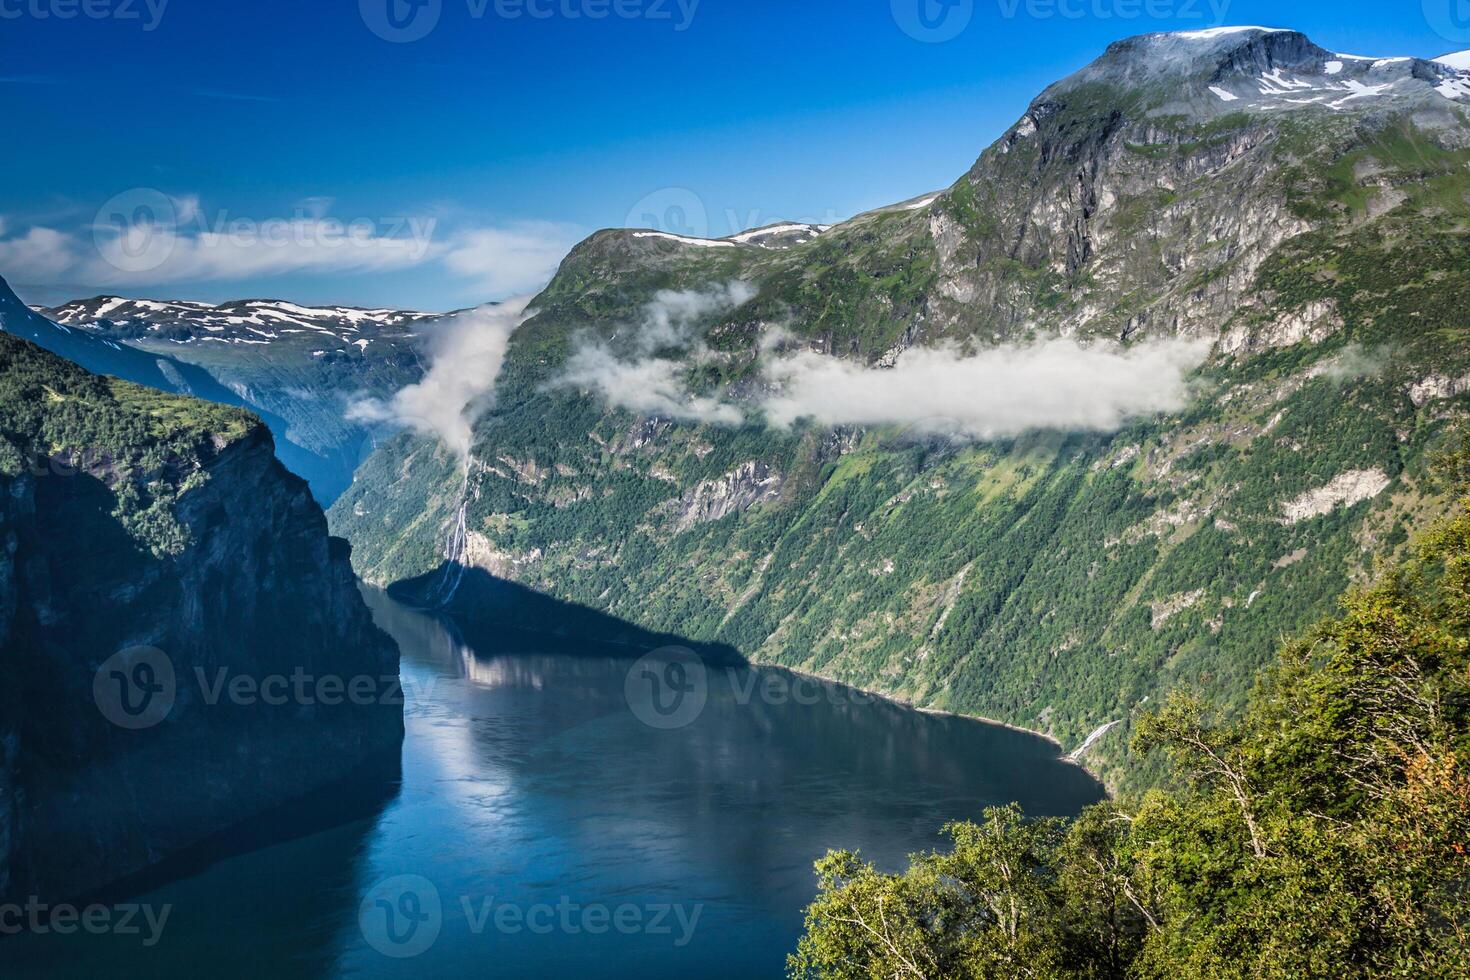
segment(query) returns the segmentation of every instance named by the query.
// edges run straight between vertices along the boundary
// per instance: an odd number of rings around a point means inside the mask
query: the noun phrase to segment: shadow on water
[[[577,655],[590,652],[599,654],[633,656],[665,646],[681,646],[697,652],[706,662],[733,665],[747,662],[735,648],[727,644],[698,642],[678,635],[653,631],[587,606],[561,600],[478,569],[447,562],[432,572],[388,586],[387,594],[401,604],[449,615],[471,640],[488,649],[503,648],[507,642],[520,644],[520,648]],[[436,601],[442,583],[451,577],[459,582],[448,602]]]
[[[134,882],[131,900],[173,906],[166,933],[153,949],[112,937],[69,937],[61,954],[3,964],[12,950],[51,955],[57,946],[0,942],[0,975],[8,977],[270,977],[274,980],[488,975],[586,980],[778,977],[801,929],[803,909],[816,891],[811,864],[829,848],[853,848],[884,869],[899,869],[909,853],[941,846],[938,830],[948,820],[977,818],[986,806],[1017,800],[1033,816],[1072,814],[1103,796],[1101,787],[1041,738],[964,718],[925,714],[856,690],[780,670],[748,666],[728,648],[706,647],[690,660],[641,653],[679,641],[494,579],[466,576],[450,617],[413,610],[379,591],[363,590],[376,622],[400,644],[407,706],[401,780],[349,822],[310,823],[317,809],[342,807],[342,800],[306,802],[278,815],[295,834],[231,836],[228,847],[164,874],[167,883]],[[378,888],[407,875],[428,886],[438,904],[432,943],[407,959],[385,955],[370,900]],[[687,928],[618,930],[500,928],[473,914],[487,903],[501,909],[632,908],[638,916],[676,907],[691,917]],[[649,710],[643,691],[677,660],[679,678],[699,678],[697,708],[671,718]],[[514,630],[495,626],[493,616],[515,609]]]

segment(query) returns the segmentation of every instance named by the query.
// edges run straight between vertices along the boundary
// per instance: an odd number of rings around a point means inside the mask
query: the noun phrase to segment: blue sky
[[[783,218],[828,222],[951,184],[1048,83],[1084,65],[1117,38],[1144,32],[1236,24],[1294,27],[1332,50],[1371,55],[1435,55],[1470,47],[1470,4],[1462,0],[1291,4],[1248,0],[408,0],[0,0],[0,118],[10,137],[0,162],[0,272],[32,303],[97,293],[212,300],[265,295],[303,302],[446,309],[533,289],[568,246],[596,228],[657,222],[716,237]]]

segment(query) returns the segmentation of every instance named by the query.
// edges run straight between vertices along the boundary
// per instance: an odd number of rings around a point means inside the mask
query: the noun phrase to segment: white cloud
[[[701,319],[726,313],[753,299],[758,291],[749,283],[736,280],[710,290],[660,290],[645,308],[643,321],[638,328],[635,338],[638,349],[647,354],[666,348],[687,349],[695,344],[694,328]]]
[[[771,423],[784,427],[806,418],[825,425],[905,425],[928,431],[958,433],[981,439],[1008,437],[1035,428],[1112,431],[1131,418],[1182,409],[1189,399],[1188,373],[1205,361],[1209,342],[1173,338],[1123,347],[1105,342],[1086,347],[1074,340],[1052,339],[1025,346],[1006,346],[964,355],[952,349],[910,349],[890,369],[874,368],[805,351],[768,361],[764,370],[774,389],[762,402]]]
[[[74,265],[74,250],[67,236],[48,228],[31,228],[24,233],[12,238],[5,238],[5,222],[0,219],[0,275],[21,282],[33,283],[55,281],[64,276]]]
[[[501,370],[512,333],[533,314],[527,308],[532,297],[524,296],[458,314],[449,322],[436,326],[429,369],[421,381],[400,390],[387,402],[374,399],[361,399],[348,408],[349,419],[389,423],[435,437],[465,461],[469,460],[474,422],[494,405],[495,385]]]
[[[461,233],[452,240],[442,258],[446,266],[453,273],[473,280],[479,289],[490,296],[524,292],[549,281],[564,257],[584,234],[574,226],[540,221],[515,223],[504,227],[477,229]]]
[[[617,343],[583,336],[555,383],[598,393],[611,405],[641,414],[720,424],[740,424],[750,413],[762,413],[770,424],[784,429],[804,420],[825,426],[904,426],[920,431],[989,439],[1012,436],[1033,429],[1114,431],[1131,418],[1180,410],[1189,400],[1188,374],[1204,362],[1211,345],[1206,341],[1168,338],[1125,347],[1105,341],[1089,345],[1058,337],[1023,346],[1009,345],[967,354],[953,348],[915,348],[904,353],[892,367],[874,367],[805,350],[781,353],[796,338],[779,324],[766,329],[756,347],[765,389],[737,402],[730,394],[695,395],[688,385],[689,364],[711,359],[698,328],[754,298],[755,288],[738,280],[711,290],[658,293],[631,334]]]
[[[686,381],[687,362],[658,354],[666,352],[691,352],[696,361],[707,354],[695,328],[701,320],[731,311],[754,297],[757,291],[749,283],[734,281],[708,290],[660,291],[644,309],[641,321],[632,328],[632,336],[624,339],[620,354],[610,343],[584,335],[553,385],[595,391],[611,404],[640,414],[720,424],[739,424],[744,416],[740,408],[721,399],[693,394]]]
[[[76,284],[106,288],[144,288],[181,283],[231,282],[302,273],[333,274],[392,272],[435,264],[489,298],[518,295],[546,283],[582,233],[575,226],[531,221],[492,227],[462,227],[445,232],[437,215],[407,215],[378,218],[343,219],[330,215],[334,202],[330,197],[311,197],[295,202],[288,217],[261,220],[220,210],[206,211],[197,195],[167,195],[152,189],[138,189],[118,195],[103,205],[94,222],[74,230],[22,225],[0,219],[0,273],[35,285]]]
[[[621,359],[602,343],[585,343],[576,350],[567,363],[558,381],[560,385],[595,391],[611,404],[644,415],[720,424],[740,424],[743,413],[735,406],[710,397],[697,396],[690,392],[684,378],[687,366],[680,361],[658,358]]]

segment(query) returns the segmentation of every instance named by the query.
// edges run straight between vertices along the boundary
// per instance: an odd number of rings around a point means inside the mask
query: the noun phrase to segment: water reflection
[[[462,636],[453,627],[373,594],[375,618],[400,642],[409,704],[401,791],[375,818],[237,856],[144,894],[139,899],[176,904],[164,941],[148,952],[113,942],[101,957],[85,943],[68,942],[41,976],[198,976],[201,961],[217,976],[384,977],[490,973],[510,977],[779,977],[813,890],[811,863],[829,847],[855,847],[884,866],[899,867],[908,852],[937,845],[937,829],[947,820],[977,816],[986,805],[1016,799],[1033,815],[1071,813],[1102,794],[1085,772],[1059,761],[1055,747],[1028,735],[952,717],[926,715],[842,688],[765,670],[711,668],[702,710],[685,726],[665,731],[642,722],[625,697],[631,658],[528,652],[521,642]],[[427,882],[443,910],[432,945],[412,959],[386,958],[363,933],[360,904],[397,875]],[[584,929],[573,916],[547,932],[497,927],[483,912],[508,906],[520,910],[676,906],[699,915],[690,934]]]

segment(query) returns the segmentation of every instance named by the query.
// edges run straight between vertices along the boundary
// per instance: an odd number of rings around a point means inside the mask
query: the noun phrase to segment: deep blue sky
[[[951,184],[1045,85],[1087,63],[1119,36],[1228,23],[1294,27],[1333,50],[1370,55],[1434,55],[1470,47],[1470,31],[1456,39],[1450,0],[1292,3],[1233,0],[1219,18],[1209,0],[948,0],[968,23],[953,39],[928,44],[905,33],[921,3],[942,15],[938,0],[699,0],[690,20],[677,0],[498,0],[499,4],[537,4],[552,17],[510,19],[497,14],[497,0],[439,0],[438,24],[422,39],[391,44],[375,34],[389,0],[168,0],[156,23],[144,0],[0,0],[0,118],[8,137],[0,161],[0,271],[32,302],[98,292],[205,299],[268,295],[305,302],[450,308],[528,287],[560,248],[597,227],[620,226],[683,205],[689,229],[717,236],[783,218],[829,221]],[[100,261],[93,224],[105,200],[137,188],[154,189],[175,202],[182,238],[154,268],[147,258],[120,271]],[[313,221],[318,216],[369,220],[373,235],[399,236],[398,217],[433,222],[427,251],[335,244]],[[300,228],[261,244],[258,221],[296,217]],[[246,219],[230,245],[199,238],[198,229]],[[134,16],[60,19],[55,15],[84,3]],[[570,18],[560,12],[615,8],[665,16]],[[116,213],[135,213],[136,193]]]

